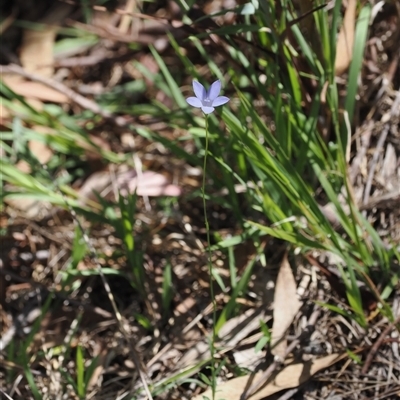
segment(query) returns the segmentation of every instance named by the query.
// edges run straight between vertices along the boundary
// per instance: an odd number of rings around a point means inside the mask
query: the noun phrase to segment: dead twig
[[[297,387],[292,389],[291,389],[287,391],[281,396],[276,400],[288,400],[292,399],[295,394],[299,391],[299,387]]]
[[[41,83],[65,95],[73,102],[83,108],[91,111],[96,114],[100,115],[104,118],[113,122],[120,127],[126,125],[125,119],[101,108],[98,104],[74,91],[62,83],[50,78],[46,78],[34,73],[30,73],[20,66],[15,64],[11,64],[9,65],[0,67],[0,75],[8,73],[13,73],[24,77],[32,81]]]
[[[372,185],[372,182],[377,164],[380,152],[386,140],[391,125],[391,121],[400,114],[400,90],[399,90],[394,101],[392,106],[388,117],[382,132],[380,136],[372,159],[367,181],[364,193],[363,200],[363,204],[367,204],[368,202]]]
[[[361,371],[362,374],[366,374],[375,356],[383,342],[387,336],[398,323],[400,323],[400,314],[396,319],[396,320],[389,324],[385,329],[380,336],[376,341],[369,352],[365,362]]]
[[[360,170],[361,163],[366,155],[370,142],[370,141],[374,123],[371,118],[365,128],[361,134],[361,145],[357,152],[357,153],[352,162],[350,167],[349,176],[350,184],[354,185],[357,176]]]

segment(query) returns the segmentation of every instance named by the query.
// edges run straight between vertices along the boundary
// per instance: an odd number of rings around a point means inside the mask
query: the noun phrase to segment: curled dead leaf
[[[343,20],[343,24],[340,30],[338,38],[336,50],[335,71],[336,75],[338,76],[345,72],[349,66],[352,59],[352,55],[354,42],[355,20],[356,16],[356,10],[357,0],[349,0],[346,12]]]

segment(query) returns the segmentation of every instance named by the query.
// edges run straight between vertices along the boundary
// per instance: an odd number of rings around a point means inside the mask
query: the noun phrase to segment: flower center
[[[212,106],[212,101],[208,98],[207,98],[203,100],[203,106],[210,107]]]

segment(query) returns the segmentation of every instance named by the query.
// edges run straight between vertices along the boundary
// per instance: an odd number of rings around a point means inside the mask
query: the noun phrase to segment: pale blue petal
[[[196,97],[202,101],[206,98],[207,93],[203,85],[197,81],[193,80],[193,89],[196,96]]]
[[[204,114],[208,114],[212,113],[215,109],[214,107],[208,107],[205,106],[201,107],[201,108],[204,113]]]
[[[224,96],[220,96],[213,100],[212,105],[214,107],[220,106],[227,103],[227,102],[231,100],[228,97]]]
[[[202,107],[202,103],[201,100],[196,97],[190,97],[186,99],[186,102],[190,105],[198,108]]]
[[[220,92],[221,88],[221,82],[218,80],[211,85],[207,93],[207,98],[211,100],[212,102],[215,98],[216,99]]]

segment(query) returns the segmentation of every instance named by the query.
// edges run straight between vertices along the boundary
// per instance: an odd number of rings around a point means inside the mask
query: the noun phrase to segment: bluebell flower
[[[221,88],[221,82],[218,80],[213,83],[207,91],[202,84],[197,81],[193,80],[193,89],[196,97],[190,97],[186,99],[187,103],[192,106],[197,108],[201,108],[204,114],[208,114],[212,113],[215,109],[215,107],[220,106],[227,103],[230,99],[225,96],[219,96]]]

